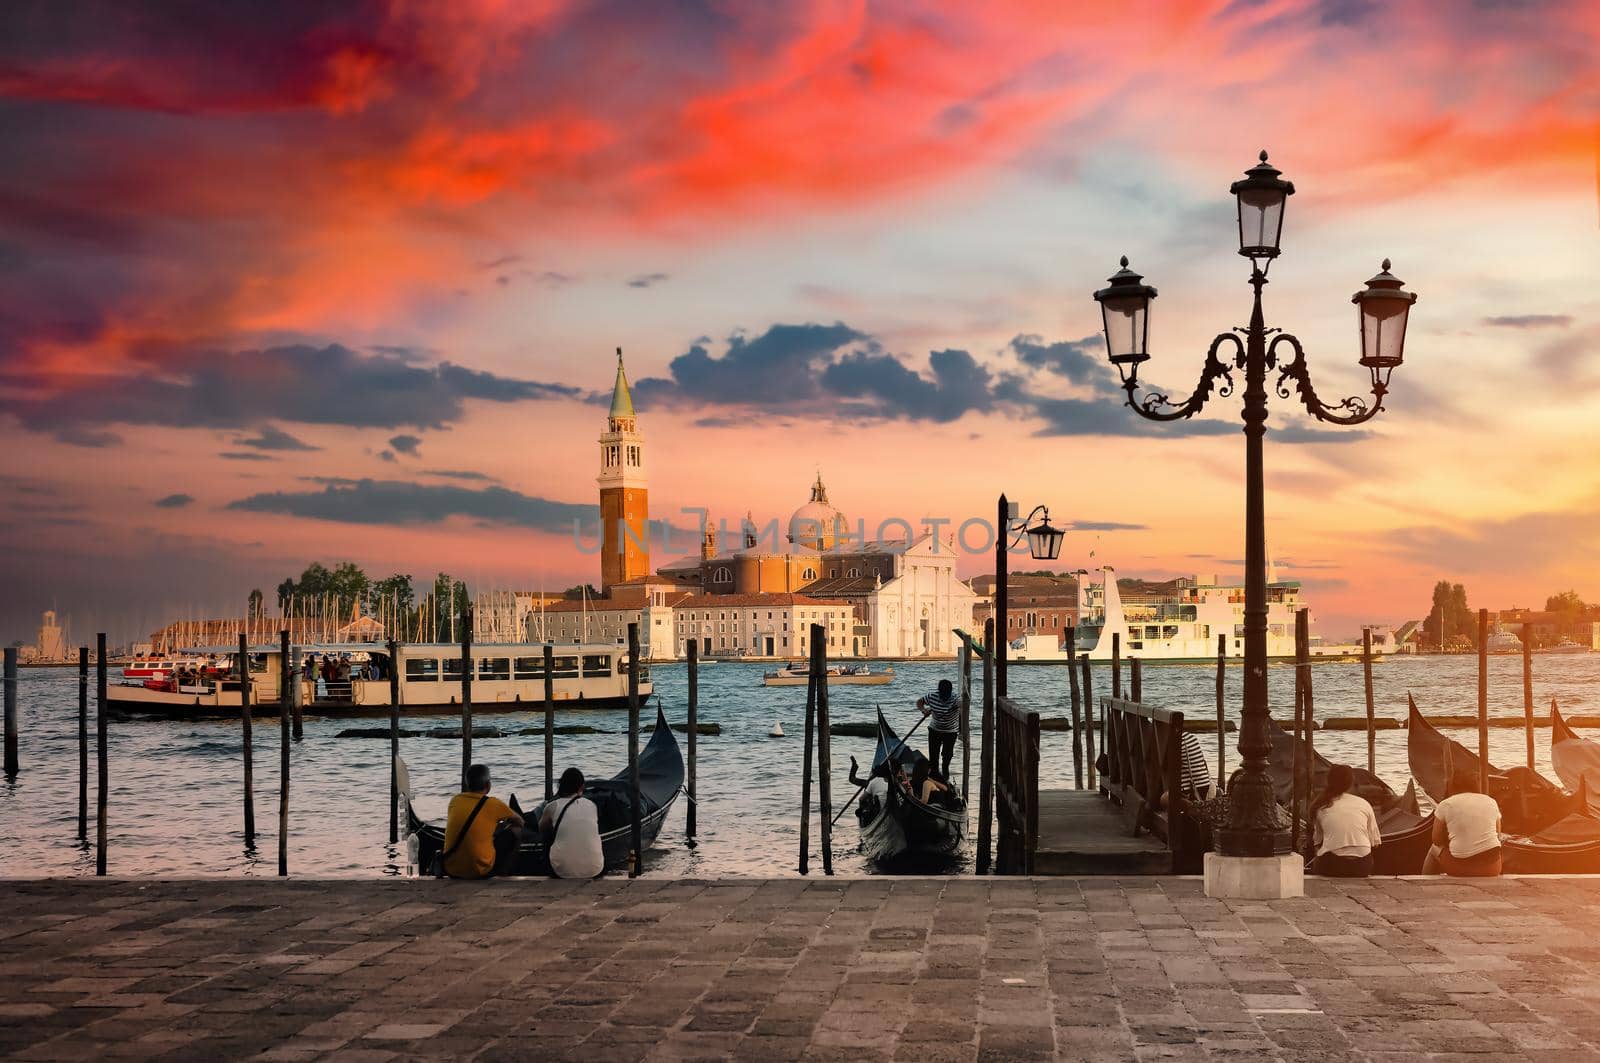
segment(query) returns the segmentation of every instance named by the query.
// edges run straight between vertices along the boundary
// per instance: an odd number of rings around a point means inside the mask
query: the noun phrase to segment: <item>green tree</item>
[[[264,596],[262,591],[259,588],[251,590],[248,596],[248,611],[247,615],[251,617],[258,617],[263,615],[263,608]]]
[[[592,600],[600,596],[594,585],[585,583],[568,588],[562,592],[562,598],[569,600],[580,600],[586,593],[588,598]]]
[[[414,592],[411,577],[405,574],[395,574],[372,583],[369,588],[369,608],[376,610],[379,603],[384,603],[383,608],[394,610],[400,615],[408,614],[414,606]]]
[[[1569,589],[1546,599],[1545,610],[1549,612],[1572,613],[1582,613],[1587,609],[1587,605],[1575,590]]]
[[[327,585],[327,592],[335,602],[338,610],[341,614],[350,612],[356,604],[367,600],[370,581],[362,569],[352,562],[346,561],[339,564],[329,575]]]
[[[1447,650],[1453,647],[1460,648],[1463,640],[1469,648],[1476,645],[1477,621],[1468,604],[1466,592],[1462,584],[1442,580],[1435,584],[1431,609],[1424,623],[1425,645],[1430,649]]]

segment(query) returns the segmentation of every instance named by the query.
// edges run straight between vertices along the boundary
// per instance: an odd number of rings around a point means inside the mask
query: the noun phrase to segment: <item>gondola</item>
[[[1600,743],[1580,736],[1566,722],[1560,713],[1556,701],[1551,702],[1551,755],[1552,767],[1563,785],[1575,792],[1582,784],[1589,796],[1591,806],[1600,800]]]
[[[1352,766],[1355,781],[1351,791],[1371,803],[1378,822],[1382,843],[1373,852],[1373,873],[1380,875],[1406,875],[1420,873],[1431,843],[1433,816],[1420,810],[1413,782],[1409,781],[1405,793],[1397,794],[1376,774]],[[1277,800],[1287,807],[1292,807],[1295,737],[1274,722],[1269,767]],[[1331,763],[1313,748],[1310,791],[1314,795],[1322,791]]]
[[[916,763],[928,761],[923,753],[898,738],[879,711],[878,716],[878,742],[873,761],[873,783],[862,794],[857,807],[860,852],[874,861],[882,862],[905,856],[948,856],[958,851],[964,842],[967,816],[958,794],[951,790],[949,806],[923,802],[913,795],[909,780]],[[885,769],[889,764],[901,770]]]
[[[1490,764],[1488,768],[1488,792],[1500,805],[1503,833],[1532,838],[1581,808],[1577,798],[1526,767],[1501,770]],[[1412,774],[1425,793],[1437,804],[1452,792],[1451,781],[1477,788],[1480,758],[1461,744],[1445,736],[1422,716],[1413,699],[1409,699],[1408,758]]]
[[[685,769],[681,750],[663,712],[659,708],[655,730],[638,756],[642,839],[644,847],[652,845],[685,779]],[[608,780],[587,780],[583,794],[596,803],[606,869],[626,868],[631,844],[630,774],[626,768]],[[516,855],[507,874],[518,876],[547,876],[550,872],[548,858],[536,824],[545,804],[542,800],[529,815],[521,810],[514,793],[507,803],[527,820]],[[419,838],[419,866],[426,869],[443,844],[444,824],[424,821],[415,814],[408,785],[404,789],[409,829]]]

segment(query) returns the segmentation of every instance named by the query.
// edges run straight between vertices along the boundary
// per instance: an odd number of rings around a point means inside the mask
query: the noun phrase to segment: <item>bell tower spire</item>
[[[607,428],[600,438],[601,464],[597,482],[599,486],[602,548],[601,555],[601,593],[608,593],[613,584],[649,575],[647,480],[644,459],[644,440],[637,426],[636,416],[624,366],[622,351],[619,346],[613,394],[607,418]]]

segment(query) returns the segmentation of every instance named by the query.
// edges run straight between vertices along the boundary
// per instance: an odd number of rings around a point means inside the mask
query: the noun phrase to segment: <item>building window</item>
[[[712,578],[712,583],[728,583],[732,582],[731,570],[726,567],[719,567],[714,570]]]
[[[860,576],[860,569],[857,567],[853,567],[846,570],[846,576],[854,578]]]
[[[802,580],[809,581],[814,581],[817,577],[815,568],[807,567],[802,571],[801,576]]]

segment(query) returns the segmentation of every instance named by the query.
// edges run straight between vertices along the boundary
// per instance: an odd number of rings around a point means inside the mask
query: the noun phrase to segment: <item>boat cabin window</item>
[[[577,656],[564,656],[558,655],[553,658],[554,678],[576,678],[579,674],[579,660]]]
[[[446,658],[442,660],[442,673],[444,681],[459,683],[462,677],[462,671],[461,658]]]
[[[585,678],[598,677],[605,677],[611,674],[611,657],[607,654],[592,655],[583,656],[583,666],[582,673]]]
[[[509,657],[485,657],[478,660],[479,678],[483,680],[507,680],[511,678]]]
[[[436,682],[439,677],[439,661],[435,658],[408,658],[405,663],[405,677],[408,682]]]
[[[534,657],[515,657],[515,679],[542,679],[544,675],[544,659],[542,655]]]

